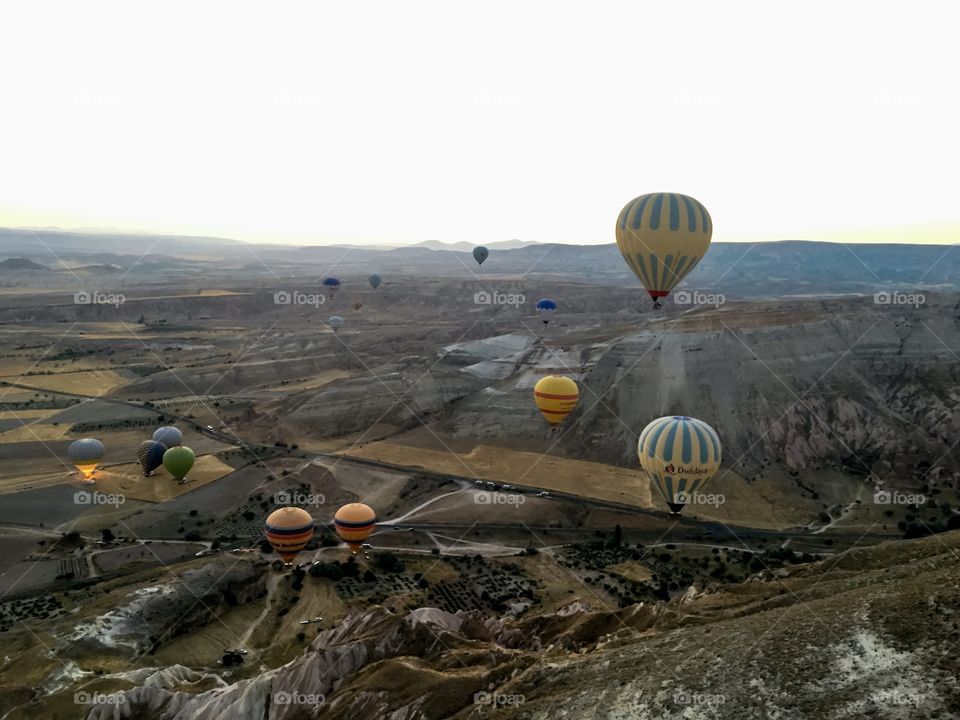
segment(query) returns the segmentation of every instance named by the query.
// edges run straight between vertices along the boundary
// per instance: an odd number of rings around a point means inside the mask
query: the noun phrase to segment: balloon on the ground
[[[265,525],[265,534],[268,541],[273,548],[281,557],[285,563],[290,564],[297,554],[304,549],[313,537],[315,530],[315,524],[310,514],[301,508],[295,507],[283,507],[276,510],[268,516]]]
[[[546,298],[542,298],[536,304],[536,310],[545,325],[547,325],[557,310],[557,305],[553,300]]]
[[[368,505],[361,503],[351,503],[341,507],[335,514],[334,523],[337,534],[350,548],[354,554],[359,552],[364,542],[373,532],[376,522],[376,514]]]
[[[377,274],[371,274],[368,280],[370,284],[374,289],[378,288],[382,281],[382,277]]]
[[[684,416],[670,416],[659,418],[649,423],[639,436],[638,451],[640,463],[669,506],[672,514],[679,514],[683,507],[690,499],[719,469],[721,461],[721,444],[716,431],[708,424],[695,418]]]
[[[534,390],[534,398],[537,406],[550,425],[555,427],[564,421],[573,410],[578,402],[579,392],[576,382],[565,376],[551,376],[542,377],[536,384]]]
[[[84,438],[72,442],[68,448],[67,453],[69,458],[84,477],[88,479],[92,477],[100,460],[102,460],[105,450],[103,443],[99,440],[92,438]]]
[[[676,193],[653,193],[640,196],[628,203],[620,213],[615,229],[617,245],[625,261],[647,290],[657,308],[659,299],[667,296],[685,276],[695,268],[707,251],[712,237],[712,221],[705,207],[692,197]]]
[[[153,433],[152,439],[157,442],[162,444],[169,449],[181,445],[183,437],[181,432],[178,428],[170,426],[166,426],[158,429]]]
[[[489,255],[489,250],[483,246],[479,246],[474,248],[472,252],[474,258],[480,266],[487,259]]]
[[[158,468],[163,464],[163,457],[168,448],[161,443],[154,440],[145,440],[139,447],[137,451],[137,457],[143,471],[143,476],[149,476]]]
[[[195,460],[195,454],[189,447],[182,446],[170,448],[163,454],[163,465],[168,472],[179,482],[183,482],[187,474],[193,467]]]
[[[334,315],[329,318],[328,323],[335,332],[343,326],[344,320],[340,315]]]

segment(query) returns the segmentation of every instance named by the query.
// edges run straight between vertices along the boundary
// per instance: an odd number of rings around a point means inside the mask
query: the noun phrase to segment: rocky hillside
[[[536,449],[544,444],[544,433],[529,398],[534,384],[543,374],[554,372],[574,376],[581,385],[581,402],[564,427],[554,452],[615,464],[634,464],[636,436],[651,418],[680,412],[702,418],[717,428],[724,444],[725,466],[752,480],[778,469],[787,476],[810,470],[828,469],[862,478],[872,475],[908,486],[951,481],[960,470],[960,456],[953,444],[960,433],[960,370],[956,352],[960,315],[954,296],[932,296],[920,308],[876,306],[870,298],[825,301],[728,303],[720,307],[642,316],[629,328],[604,327],[598,317],[561,321],[577,329],[559,329],[557,338],[520,332],[455,343],[441,349],[436,357],[406,358],[353,378],[289,400],[291,422],[324,422],[339,429],[364,429],[379,418],[401,427],[413,427],[426,418],[440,434]],[[360,394],[367,399],[360,408],[351,401]]]
[[[815,563],[755,575],[746,582],[699,593],[696,588],[664,605],[637,605],[613,612],[576,604],[554,613],[509,622],[467,613],[450,614],[426,607],[399,615],[378,607],[350,615],[336,628],[319,634],[299,658],[256,677],[197,690],[200,676],[185,667],[142,669],[125,695],[120,716],[114,707],[97,706],[87,716],[92,720],[126,717],[202,720],[229,717],[241,720],[374,717],[400,720],[490,717],[547,720],[555,717],[648,720],[782,718],[858,719],[863,717],[914,720],[955,717],[960,708],[956,646],[960,632],[955,614],[960,600],[959,533],[851,550]]]

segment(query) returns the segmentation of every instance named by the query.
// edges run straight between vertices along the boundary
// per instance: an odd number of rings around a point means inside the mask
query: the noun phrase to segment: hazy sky
[[[955,11],[946,2],[528,2],[237,2],[32,2],[6,3],[0,11],[0,226],[99,227],[219,235],[259,241],[329,242],[492,241],[511,239],[590,243],[613,242],[613,224],[622,205],[636,195],[661,190],[692,194],[712,211],[716,240],[807,238],[960,242],[959,46]]]

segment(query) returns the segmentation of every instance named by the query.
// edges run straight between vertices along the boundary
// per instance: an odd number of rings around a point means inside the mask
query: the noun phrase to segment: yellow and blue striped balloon
[[[667,296],[685,276],[694,269],[706,253],[712,237],[712,221],[705,207],[694,198],[676,193],[652,193],[640,196],[628,203],[620,213],[616,226],[616,241],[623,258],[657,304],[658,299]]]
[[[685,416],[668,416],[656,419],[647,425],[640,435],[638,443],[638,452],[641,466],[647,473],[669,506],[672,514],[679,514],[690,495],[698,490],[718,471],[721,461],[721,444],[715,430],[709,425],[700,420]]]

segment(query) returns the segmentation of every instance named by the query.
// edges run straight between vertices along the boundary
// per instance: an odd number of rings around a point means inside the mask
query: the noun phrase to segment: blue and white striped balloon
[[[659,418],[649,423],[639,436],[638,451],[641,467],[646,471],[674,514],[678,514],[691,495],[701,487],[718,471],[721,461],[721,445],[716,431],[705,422],[686,416],[670,416]]]

